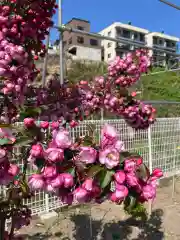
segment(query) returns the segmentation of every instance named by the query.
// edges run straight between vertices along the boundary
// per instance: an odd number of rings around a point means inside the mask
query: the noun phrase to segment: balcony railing
[[[161,48],[164,49],[174,52],[178,51],[178,45],[173,46],[175,47],[171,46],[172,47],[169,46],[157,44],[153,44],[153,47]]]

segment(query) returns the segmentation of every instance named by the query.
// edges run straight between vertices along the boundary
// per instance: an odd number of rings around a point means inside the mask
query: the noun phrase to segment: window
[[[70,38],[68,43],[71,44],[72,44],[72,38]]]
[[[123,32],[122,36],[123,34],[123,37],[128,38],[130,38],[130,31],[124,29]]]
[[[109,53],[108,56],[108,58],[111,58],[111,53]]]
[[[172,42],[171,45],[173,48],[177,45],[176,44],[175,42]]]
[[[95,46],[99,45],[98,44],[98,40],[94,39],[90,39],[90,45]]]
[[[145,35],[141,33],[140,34],[140,40],[141,42],[145,42]]]
[[[161,39],[159,39],[159,44],[162,45],[163,45],[163,40]]]
[[[109,31],[108,34],[108,36],[111,36],[111,31]]]
[[[68,52],[73,55],[76,55],[77,51],[77,48],[75,47],[71,49],[68,51]]]
[[[118,52],[120,53],[115,54],[121,58],[123,58],[124,54],[123,52]]]
[[[107,45],[108,48],[112,46],[112,42],[109,42]]]
[[[134,40],[138,40],[138,35],[135,31],[134,36]]]
[[[157,44],[158,40],[157,37],[153,37],[153,44]]]
[[[84,38],[79,36],[77,38],[77,42],[81,44],[85,43],[84,42]]]
[[[77,26],[77,29],[83,31],[84,29],[85,28],[81,26]]]

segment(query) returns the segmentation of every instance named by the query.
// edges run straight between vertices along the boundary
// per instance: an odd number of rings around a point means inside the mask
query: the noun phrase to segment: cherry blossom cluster
[[[128,87],[130,86],[140,79],[141,74],[147,72],[149,67],[151,63],[151,59],[148,54],[147,50],[137,50],[133,53],[128,53],[124,58],[116,57],[115,60],[110,63],[108,69],[108,75],[109,79],[115,81],[115,85],[116,84],[122,87]]]
[[[57,7],[55,0],[40,0],[36,1],[30,0],[20,1],[22,0],[7,1],[5,0],[0,2],[0,76],[5,80],[5,84],[2,90],[3,94],[14,94],[16,98],[16,101],[22,103],[24,99],[23,93],[26,91],[28,83],[34,80],[38,72],[34,64],[34,60],[38,60],[38,56],[44,57],[45,52],[45,46],[43,43],[43,41],[48,32],[48,28],[52,26],[53,22],[52,22],[51,18],[55,12],[55,8]]]
[[[10,161],[12,156],[10,156],[9,151],[10,150],[6,147],[2,148],[0,148],[0,185],[5,185],[5,186],[9,184],[9,183],[13,181],[14,177],[18,175],[20,171],[19,167],[15,164],[12,164]],[[9,143],[11,143],[15,142],[15,140],[14,136],[13,136],[11,131],[7,128],[0,128],[0,138],[3,139],[8,139],[9,141]]]
[[[29,161],[33,168],[38,170],[36,174],[32,174],[29,178],[29,185],[32,190],[43,190],[56,195],[60,199],[62,203],[71,204],[75,202],[83,203],[92,201],[101,202],[104,189],[100,181],[101,173],[111,174],[107,185],[109,185],[109,190],[106,195],[106,199],[109,199],[114,202],[119,203],[125,200],[132,191],[137,194],[137,201],[144,202],[155,198],[156,192],[156,181],[163,175],[161,169],[156,169],[150,174],[141,157],[128,155],[121,163],[120,159],[124,154],[124,143],[118,139],[117,131],[110,125],[105,125],[102,130],[100,147],[92,145],[88,146],[81,144],[74,144],[71,139],[67,130],[62,128],[52,130],[52,138],[49,144],[45,148],[40,142],[33,145],[30,152]],[[145,179],[138,175],[138,170],[140,171],[142,167],[145,168],[146,174]],[[99,166],[99,171],[94,174],[92,170],[94,166]],[[39,168],[39,162],[43,163]],[[116,187],[112,190],[112,184]],[[84,172],[82,175],[82,167]]]
[[[86,117],[95,112],[97,112],[103,109],[108,112],[112,113],[117,116],[123,117],[130,126],[136,129],[144,129],[148,128],[150,124],[154,123],[155,119],[155,114],[156,110],[152,106],[148,104],[144,104],[142,101],[138,100],[134,97],[135,93],[129,94],[127,90],[122,88],[118,88],[109,80],[102,77],[96,77],[93,82],[89,83],[86,81],[82,81],[79,83],[79,87],[81,90],[84,97],[83,101],[83,109]]]

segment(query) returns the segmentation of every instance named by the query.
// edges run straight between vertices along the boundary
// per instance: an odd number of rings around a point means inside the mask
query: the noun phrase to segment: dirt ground
[[[161,185],[158,189],[156,201],[154,202],[151,216],[147,222],[141,222],[133,219],[126,215],[120,207],[114,204],[107,202],[100,205],[91,205],[91,207],[87,206],[70,209],[59,212],[57,217],[42,222],[39,218],[33,220],[30,226],[22,229],[20,233],[23,239],[38,240],[42,239],[45,240],[139,240],[160,240],[164,239],[171,240],[180,240],[180,229],[179,225],[180,219],[180,179],[176,180],[174,195],[172,197],[172,179],[167,181],[163,181]]]

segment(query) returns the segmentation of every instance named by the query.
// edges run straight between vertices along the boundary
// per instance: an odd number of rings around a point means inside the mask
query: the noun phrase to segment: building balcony
[[[158,49],[162,49],[172,52],[177,52],[178,50],[178,45],[173,46],[175,47],[170,46],[172,47],[168,46],[159,44],[153,44],[153,47],[160,48]]]
[[[132,45],[128,44],[118,43],[116,43],[116,50],[131,50]]]

